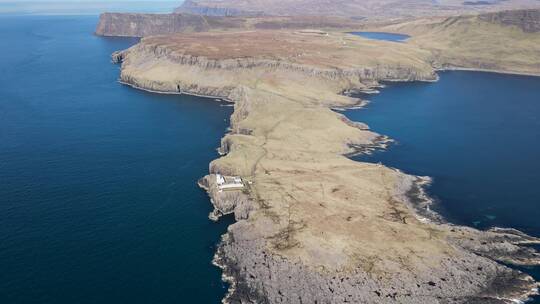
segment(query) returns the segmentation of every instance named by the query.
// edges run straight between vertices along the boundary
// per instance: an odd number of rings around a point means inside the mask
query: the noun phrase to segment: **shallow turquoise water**
[[[374,40],[380,40],[396,42],[403,42],[407,40],[410,36],[402,34],[391,33],[381,32],[351,32],[351,34]]]
[[[0,303],[218,303],[226,291],[220,279],[220,270],[210,265],[215,245],[228,224],[227,220],[215,224],[206,218],[211,209],[206,194],[194,182],[208,172],[208,163],[217,156],[215,149],[226,130],[232,109],[209,99],[184,96],[163,96],[135,90],[117,83],[120,67],[110,64],[110,53],[136,43],[131,39],[105,39],[92,35],[98,17],[0,17],[0,40],[3,46],[0,61]]]
[[[451,221],[483,229],[493,226],[514,227],[535,236],[540,236],[540,77],[515,76],[490,73],[453,71],[441,73],[440,81],[435,83],[394,83],[381,90],[380,94],[366,96],[372,102],[364,109],[347,111],[346,115],[353,120],[365,122],[375,131],[389,136],[398,142],[387,151],[379,152],[360,159],[372,162],[380,162],[412,174],[434,177],[434,182],[429,191],[438,201],[436,207]],[[527,270],[540,280],[539,268],[532,268]]]

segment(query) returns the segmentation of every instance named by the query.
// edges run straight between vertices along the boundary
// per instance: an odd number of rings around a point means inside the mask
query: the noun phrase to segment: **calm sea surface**
[[[540,77],[516,76],[477,72],[442,72],[440,81],[435,83],[394,83],[381,90],[381,94],[366,96],[372,102],[364,109],[347,111],[345,115],[354,120],[365,122],[376,132],[390,136],[398,142],[387,151],[379,152],[360,159],[372,162],[380,162],[412,174],[434,177],[434,182],[429,191],[438,201],[437,207],[450,221],[483,229],[495,226],[516,228],[540,238]],[[540,272],[536,269],[527,270],[540,281]]]
[[[1,54],[0,59],[0,303],[219,303],[226,290],[220,279],[220,270],[210,265],[215,245],[228,224],[226,220],[216,224],[206,219],[211,208],[206,194],[194,183],[208,171],[208,163],[217,156],[215,149],[226,130],[232,109],[212,100],[186,96],[164,96],[142,92],[118,84],[119,67],[110,63],[110,53],[133,45],[137,40],[108,39],[92,36],[98,17],[0,17]]]

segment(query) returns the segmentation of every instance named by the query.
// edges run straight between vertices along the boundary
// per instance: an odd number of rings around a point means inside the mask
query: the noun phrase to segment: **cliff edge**
[[[101,36],[142,37],[157,35],[161,35],[185,32],[186,33],[197,32],[216,31],[276,29],[304,29],[308,28],[317,29],[327,29],[347,31],[355,30],[361,28],[363,24],[359,21],[338,17],[314,17],[310,16],[276,17],[267,16],[263,17],[240,17],[218,16],[207,16],[189,13],[157,14],[106,13],[102,13],[100,17],[95,33]]]
[[[100,17],[95,33],[102,36],[114,36],[137,37],[141,37],[159,34],[169,34],[178,32],[193,31],[209,31],[211,27],[203,16],[186,14],[146,14],[124,13],[102,13]]]

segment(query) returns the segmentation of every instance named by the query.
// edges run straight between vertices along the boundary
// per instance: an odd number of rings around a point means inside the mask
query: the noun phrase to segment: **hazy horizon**
[[[68,0],[58,1],[40,0],[26,1],[0,0],[0,15],[96,15],[103,12],[141,12],[164,13],[170,12],[181,4],[183,0],[162,0],[158,1],[138,0],[124,0],[104,1],[82,0]]]

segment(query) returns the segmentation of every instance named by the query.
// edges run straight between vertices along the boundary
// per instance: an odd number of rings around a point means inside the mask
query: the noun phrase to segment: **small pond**
[[[375,40],[380,40],[396,42],[403,42],[410,38],[410,36],[408,35],[392,33],[380,32],[351,32],[351,34],[363,37],[368,39]]]

